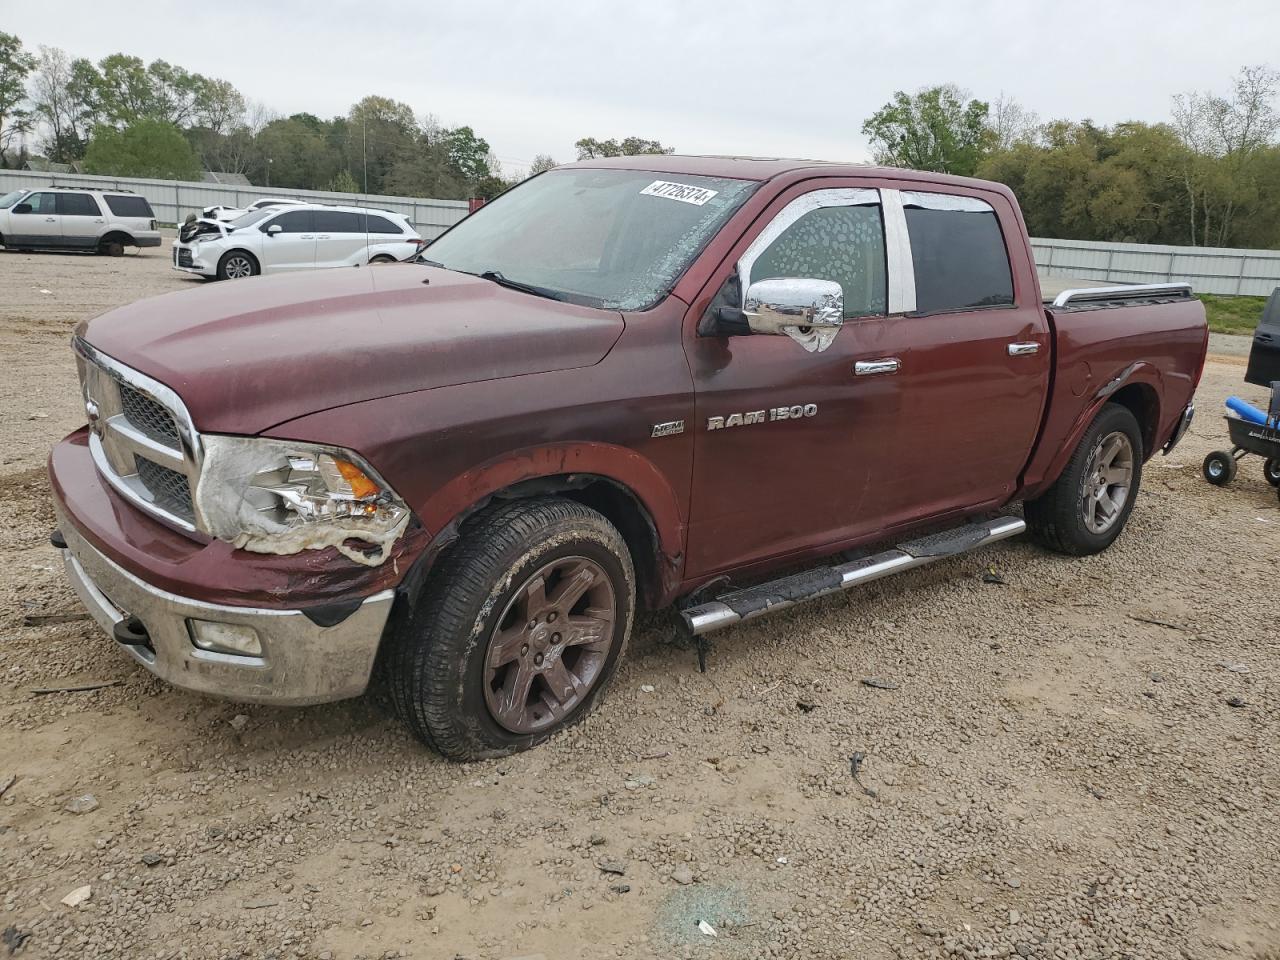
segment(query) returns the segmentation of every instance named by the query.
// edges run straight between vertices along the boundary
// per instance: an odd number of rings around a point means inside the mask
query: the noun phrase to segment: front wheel
[[[1140,484],[1143,460],[1142,438],[1138,422],[1130,410],[1117,404],[1107,404],[1100,412],[1080,442],[1057,481],[1040,498],[1025,503],[1025,517],[1033,538],[1048,548],[1067,555],[1082,556],[1097,553],[1107,548],[1121,533],[1133,508]]]
[[[246,278],[256,275],[260,272],[257,262],[251,255],[242,251],[231,251],[224,255],[219,262],[217,269],[217,277],[222,280]]]
[[[397,710],[420,739],[451,759],[468,760],[499,756],[532,747],[587,714],[619,664],[628,641],[635,602],[635,577],[631,556],[621,535],[600,513],[575,502],[555,497],[505,503],[482,513],[464,527],[460,539],[432,573],[417,605],[396,629],[388,661],[389,681]]]

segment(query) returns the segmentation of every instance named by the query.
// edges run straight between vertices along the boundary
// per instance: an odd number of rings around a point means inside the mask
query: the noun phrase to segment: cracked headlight
[[[351,559],[365,565],[380,565],[409,522],[410,512],[401,499],[355,454],[335,448],[279,440],[205,435],[203,439],[204,457],[194,503],[205,532],[253,552],[286,554],[332,546]]]

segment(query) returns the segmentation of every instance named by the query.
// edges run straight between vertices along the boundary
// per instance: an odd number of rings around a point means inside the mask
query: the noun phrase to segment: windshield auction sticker
[[[653,182],[641,190],[641,194],[645,195],[665,198],[700,206],[705,204],[719,192],[717,191],[695,186],[658,180]]]

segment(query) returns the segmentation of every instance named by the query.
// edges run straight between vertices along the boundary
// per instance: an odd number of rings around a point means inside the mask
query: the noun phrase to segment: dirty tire
[[[1130,410],[1117,404],[1107,404],[1099,413],[1079,443],[1058,479],[1042,496],[1025,504],[1024,515],[1032,538],[1049,550],[1073,556],[1084,556],[1104,551],[1121,533],[1133,508],[1139,488],[1144,457],[1141,432],[1138,422]],[[1101,441],[1117,432],[1126,435],[1132,451],[1132,474],[1125,501],[1116,518],[1104,532],[1095,532],[1086,524],[1082,507],[1092,459]]]
[[[1236,460],[1230,452],[1224,451],[1214,451],[1207,455],[1202,464],[1202,473],[1207,482],[1216,486],[1225,486],[1233,481],[1237,473],[1238,465]]]
[[[465,523],[460,538],[432,572],[417,603],[393,632],[387,665],[389,685],[396,710],[419,739],[450,759],[463,760],[490,758],[528,749],[582,718],[592,708],[625,654],[635,607],[635,576],[631,556],[621,535],[599,512],[572,501],[556,497],[498,503]],[[492,689],[488,665],[490,641],[528,580],[549,565],[583,557],[607,578],[615,606],[611,632],[590,686],[573,707],[552,726],[520,734],[502,725],[490,708],[485,687]]]
[[[121,257],[124,253],[124,243],[114,238],[103,242],[99,247],[99,254],[112,257]]]
[[[246,252],[238,250],[232,250],[222,256],[217,268],[217,276],[219,280],[239,279],[256,275],[260,273],[260,268],[255,258]]]

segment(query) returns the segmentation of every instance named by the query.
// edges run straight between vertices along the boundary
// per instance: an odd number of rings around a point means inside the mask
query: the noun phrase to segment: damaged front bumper
[[[341,621],[326,627],[302,610],[213,604],[169,593],[143,581],[111,561],[84,538],[60,509],[55,543],[60,549],[70,582],[89,612],[125,652],[153,673],[176,686],[233,700],[288,705],[319,703],[359,696],[367,688],[382,635],[394,601],[394,591],[389,588],[365,598]],[[196,630],[207,625],[257,639],[258,655],[233,654],[197,647]]]

